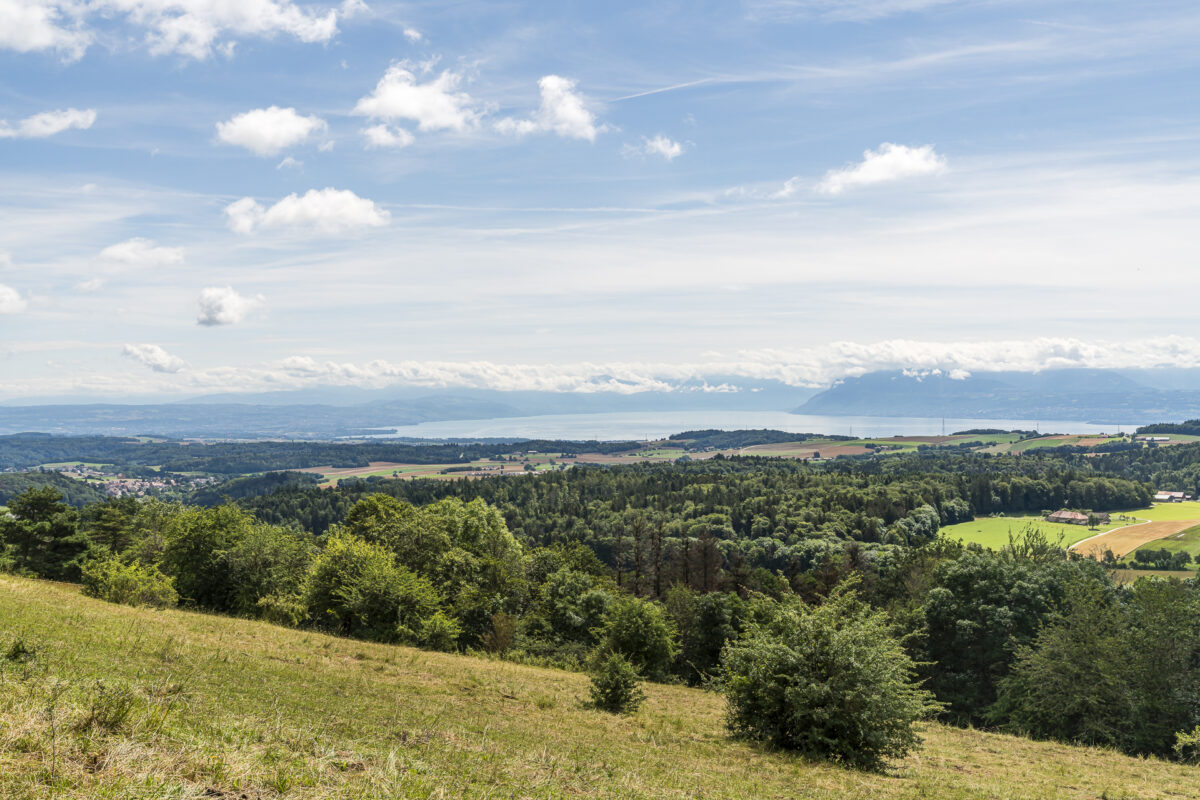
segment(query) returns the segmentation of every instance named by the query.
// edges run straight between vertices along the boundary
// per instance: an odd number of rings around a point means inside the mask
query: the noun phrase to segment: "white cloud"
[[[77,60],[82,56],[91,40],[91,34],[76,27],[65,27],[61,24],[64,16],[59,3],[39,0],[0,0],[0,49],[8,49],[23,53],[50,50],[59,51],[66,60]]]
[[[642,145],[626,145],[622,152],[627,156],[658,156],[670,161],[681,155],[684,151],[684,145],[660,134],[652,138],[643,137]]]
[[[905,13],[918,12],[937,6],[953,3],[960,0],[752,0],[746,5],[750,18],[772,19],[819,18],[834,21],[868,21]]]
[[[95,37],[88,24],[92,16],[106,20],[119,16],[132,26],[145,32],[145,40],[152,54],[176,54],[204,60],[217,51],[231,57],[239,36],[265,37],[286,34],[304,42],[329,42],[337,32],[338,9],[322,11],[298,5],[290,0],[241,0],[235,3],[222,0],[95,0],[91,3],[72,0],[0,0],[0,46],[22,52],[57,50],[69,59],[78,59]],[[342,7],[342,16],[357,14],[363,4],[349,0]]]
[[[331,9],[324,13],[299,6],[289,0],[240,0],[236,3],[219,0],[106,0],[97,6],[126,14],[131,22],[147,29],[146,40],[153,54],[178,54],[201,60],[209,57],[216,48],[224,48],[227,54],[236,36],[252,36],[269,37],[283,32],[305,43],[328,42],[337,32],[338,11]]]
[[[368,199],[359,197],[352,191],[327,188],[310,190],[302,196],[293,193],[266,209],[251,197],[243,198],[227,206],[225,210],[229,227],[237,233],[248,234],[263,228],[283,228],[306,229],[322,233],[335,233],[355,228],[386,226],[391,214]]]
[[[89,129],[94,123],[98,113],[93,109],[80,110],[73,108],[40,113],[21,120],[15,128],[0,120],[0,138],[45,138],[73,128],[80,129]]]
[[[411,145],[415,139],[412,133],[402,128],[390,128],[384,124],[380,124],[363,129],[362,132],[367,139],[369,147],[384,148],[401,148]]]
[[[15,289],[4,284],[0,284],[0,315],[9,314],[16,314],[24,311],[27,307],[27,303]]]
[[[197,324],[205,326],[214,326],[235,324],[241,322],[247,315],[261,307],[264,302],[263,296],[248,297],[242,296],[231,287],[208,287],[201,292],[199,299],[200,312],[197,318]]]
[[[607,130],[607,126],[596,124],[596,118],[582,95],[575,91],[576,82],[556,75],[546,75],[538,81],[541,98],[540,106],[529,119],[505,118],[495,124],[499,132],[520,135],[543,132],[552,132],[564,138],[575,138],[593,141],[598,133]]]
[[[932,146],[911,147],[884,142],[877,151],[865,150],[861,162],[840,170],[831,170],[817,186],[817,191],[829,194],[840,194],[848,188],[870,185],[941,173],[946,170],[946,159],[935,152]]]
[[[289,156],[281,160],[276,166],[276,170],[299,168],[303,168],[303,162]]]
[[[378,83],[372,93],[360,99],[353,110],[355,114],[377,119],[393,120],[402,119],[414,121],[422,131],[450,130],[463,131],[476,125],[482,112],[476,108],[475,101],[466,93],[458,90],[463,78],[458,74],[446,69],[431,80],[421,83],[414,69],[423,68],[406,60],[392,65]],[[429,71],[431,65],[425,64],[423,71]]]
[[[136,267],[160,267],[181,264],[184,260],[184,252],[182,248],[158,246],[153,240],[142,238],[134,238],[104,248],[99,255],[102,261]]]
[[[303,116],[297,113],[294,108],[271,107],[263,109],[256,109],[236,115],[227,121],[217,123],[218,138],[225,143],[242,147],[260,156],[275,156],[285,149],[300,143],[314,134],[328,129],[326,123],[317,116]]]
[[[405,27],[402,34],[412,43],[417,43],[423,40],[423,36],[421,32],[411,27]]]
[[[186,367],[187,363],[182,359],[172,355],[159,346],[152,344],[126,344],[123,349],[123,355],[136,361],[156,372],[165,373],[177,373]]]
[[[75,290],[84,293],[93,293],[98,291],[103,287],[104,283],[103,279],[99,278],[93,278],[88,280],[80,282],[75,285]]]
[[[792,351],[765,350],[709,355],[707,360],[687,363],[649,362],[500,363],[491,361],[387,361],[343,362],[295,356],[260,366],[224,367],[189,371],[190,385],[196,388],[231,388],[245,391],[327,385],[374,387],[405,385],[438,388],[484,388],[505,391],[541,391],[566,393],[713,392],[745,391],[738,379],[773,380],[797,387],[827,387],[841,379],[881,370],[902,371],[917,377],[943,375],[958,381],[980,372],[1085,368],[1112,369],[1163,367],[1200,368],[1200,339],[1170,336],[1117,341],[1089,341],[1067,338],[977,342],[935,342],[896,339],[865,343],[842,341],[819,347]]]

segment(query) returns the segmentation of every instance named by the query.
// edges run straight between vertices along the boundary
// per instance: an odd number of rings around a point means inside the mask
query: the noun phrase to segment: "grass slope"
[[[925,748],[885,775],[854,772],[729,740],[722,727],[722,699],[714,694],[673,686],[648,686],[648,702],[635,717],[623,718],[582,709],[586,677],[502,662],[345,640],[253,622],[178,611],[159,612],[117,606],[81,597],[75,587],[0,576],[0,797],[9,798],[474,798],[981,798],[1136,798],[1200,796],[1200,770],[1113,753],[930,725]],[[122,687],[133,691],[130,717],[108,730],[101,695],[119,696]],[[14,636],[33,644],[37,655],[25,664],[3,658]]]

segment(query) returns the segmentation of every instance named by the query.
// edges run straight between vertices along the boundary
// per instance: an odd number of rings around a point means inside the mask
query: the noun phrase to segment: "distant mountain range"
[[[813,415],[1076,421],[1128,425],[1200,418],[1200,370],[1111,370],[1067,369],[1035,373],[991,372],[955,379],[943,373],[878,372],[846,379],[824,391],[794,387],[780,382],[716,376],[676,384],[671,392],[603,393],[508,392],[484,389],[432,389],[400,386],[381,389],[327,387],[266,393],[208,395],[175,402],[101,404],[59,401],[36,405],[0,404],[0,434],[32,431],[64,434],[155,435],[172,437],[328,439],[343,436],[365,436],[420,422],[608,412],[734,411],[788,411]]]
[[[370,391],[346,386],[255,394],[228,394],[204,396],[180,402],[128,404],[65,403],[30,405],[0,405],[0,434],[22,432],[220,438],[326,438],[369,435],[393,427],[433,421],[612,412],[724,410],[762,410],[783,411],[815,393],[813,389],[799,389],[779,382],[737,380],[737,391],[705,391],[707,384],[683,382],[670,392],[604,393],[507,392],[492,390],[461,389],[437,391],[407,386]]]
[[[1200,415],[1200,377],[1195,370],[1169,370],[1122,371],[1079,369],[1069,369],[1027,373],[1001,372],[979,373],[957,380],[943,373],[923,375],[903,372],[878,372],[842,381],[793,409],[794,413],[803,414],[995,419],[1064,420],[1101,423],[1138,424],[1147,422],[1180,420]]]

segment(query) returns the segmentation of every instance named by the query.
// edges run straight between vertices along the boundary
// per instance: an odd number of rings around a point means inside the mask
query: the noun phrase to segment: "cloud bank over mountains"
[[[157,350],[125,353],[156,372],[180,373],[174,391],[215,390],[245,391],[322,386],[352,386],[378,388],[393,385],[592,394],[691,391],[738,391],[737,380],[774,381],[799,388],[825,388],[844,378],[882,371],[903,371],[912,376],[935,374],[960,379],[987,372],[1035,372],[1066,369],[1200,368],[1200,338],[1170,336],[1127,341],[1089,341],[1051,337],[1012,341],[940,343],[897,339],[864,344],[844,341],[818,348],[711,353],[691,363],[615,362],[586,362],[547,364],[480,361],[339,361],[297,355],[260,366],[186,369]],[[234,323],[262,303],[262,298],[243,298],[228,287],[205,290],[205,314],[216,324]]]

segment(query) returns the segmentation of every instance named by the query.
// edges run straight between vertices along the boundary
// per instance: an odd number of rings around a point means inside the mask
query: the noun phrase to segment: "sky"
[[[0,398],[167,398],[324,385],[415,385],[628,392],[742,376],[815,386],[876,369],[945,370],[957,376],[999,368],[1200,366],[1200,150],[1200,8],[1193,3],[1025,0],[744,0],[740,2],[290,2],[278,0],[0,0]]]

